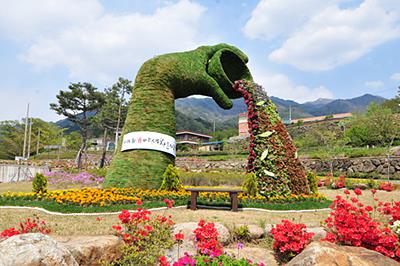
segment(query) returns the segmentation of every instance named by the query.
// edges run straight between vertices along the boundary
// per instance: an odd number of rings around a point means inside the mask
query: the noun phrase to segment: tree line
[[[117,82],[110,87],[101,91],[89,82],[79,83],[71,83],[66,90],[60,90],[56,97],[58,101],[50,104],[50,109],[63,116],[73,123],[78,126],[78,131],[74,131],[67,134],[64,129],[59,127],[55,124],[46,122],[38,118],[34,118],[27,121],[4,121],[0,122],[0,159],[14,159],[15,156],[21,156],[23,144],[25,125],[27,123],[31,123],[31,139],[29,147],[29,155],[34,155],[44,151],[45,148],[51,146],[64,146],[68,149],[77,150],[76,160],[78,168],[82,169],[82,159],[85,155],[88,147],[88,139],[101,130],[103,138],[103,147],[100,165],[103,168],[105,161],[107,140],[112,136],[118,142],[118,133],[123,126],[126,116],[128,108],[128,103],[127,99],[132,92],[133,86],[131,81],[120,77]]]

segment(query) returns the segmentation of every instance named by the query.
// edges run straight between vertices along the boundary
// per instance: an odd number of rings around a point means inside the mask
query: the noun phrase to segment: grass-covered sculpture
[[[137,74],[126,121],[122,132],[122,136],[128,133],[138,131],[148,131],[162,133],[174,137],[176,133],[175,110],[175,99],[187,97],[191,95],[203,95],[212,97],[221,108],[228,109],[232,107],[232,100],[243,96],[232,88],[234,81],[243,79],[252,80],[251,74],[246,66],[248,59],[246,55],[235,47],[225,44],[219,44],[214,46],[202,46],[194,50],[186,52],[166,54],[152,58],[144,63]],[[105,181],[105,186],[155,188],[159,188],[162,181],[162,176],[167,166],[175,162],[174,156],[163,152],[152,150],[132,150],[121,152],[121,140],[117,147],[118,151],[113,159]]]

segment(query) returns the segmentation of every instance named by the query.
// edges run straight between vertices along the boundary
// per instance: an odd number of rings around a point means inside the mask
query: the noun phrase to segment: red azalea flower
[[[167,208],[172,208],[174,203],[175,203],[174,200],[164,199],[165,204],[166,202]]]
[[[153,231],[153,227],[149,225],[145,225],[147,226],[144,226],[144,229],[149,232]]]
[[[357,195],[362,195],[362,193],[361,189],[357,188],[355,190],[354,188],[354,193]]]
[[[178,241],[183,241],[184,239],[184,234],[182,233],[179,233],[175,234],[175,240]]]
[[[139,206],[143,204],[143,203],[140,199],[136,201],[136,205],[140,205]]]
[[[122,227],[119,225],[115,226],[112,226],[113,229],[119,232],[120,231],[122,230]]]
[[[170,266],[170,265],[165,256],[160,256],[159,259],[159,264],[160,262],[159,266]]]
[[[104,219],[101,217],[96,217],[96,221],[100,221]]]
[[[349,195],[350,193],[351,192],[347,189],[345,189],[344,192],[344,194]]]

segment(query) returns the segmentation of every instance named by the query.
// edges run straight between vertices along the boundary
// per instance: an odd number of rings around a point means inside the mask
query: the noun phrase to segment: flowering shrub
[[[26,218],[25,222],[20,222],[19,225],[18,229],[14,228],[14,227],[7,229],[6,229],[0,233],[0,238],[6,238],[10,237],[14,235],[29,233],[37,233],[48,234],[52,231],[51,230],[48,226],[44,220],[40,220],[38,216],[34,214],[33,218]]]
[[[331,188],[336,189],[344,188],[346,184],[346,179],[344,175],[340,175],[342,176],[339,176],[339,179],[335,181],[331,184]]]
[[[282,220],[282,224],[277,224],[276,227],[272,228],[270,232],[273,236],[274,239],[273,248],[276,253],[278,259],[282,262],[287,262],[302,251],[305,247],[311,240],[314,234],[306,232],[306,226],[303,224],[297,224],[293,223],[288,220]]]
[[[389,182],[384,182],[386,183],[380,183],[379,185],[379,189],[382,190],[390,192],[394,190],[394,187],[393,183]]]
[[[247,172],[254,172],[257,178],[259,193],[265,197],[282,196],[286,196],[292,194],[309,194],[309,188],[305,171],[298,158],[296,149],[274,105],[261,86],[249,82],[241,81],[236,81],[233,87],[235,90],[243,95],[245,104],[247,105],[248,125],[250,137],[248,162],[246,168]]]
[[[87,172],[82,172],[75,174],[68,173],[64,172],[46,172],[45,175],[47,178],[50,184],[59,186],[78,185],[91,186],[95,185],[97,186],[103,183],[104,179],[105,178],[101,177],[91,174]]]
[[[325,221],[328,231],[325,240],[346,245],[359,246],[374,250],[396,260],[400,260],[399,240],[397,235],[381,222],[372,218],[376,213],[388,216],[391,223],[400,218],[400,202],[396,202],[392,204],[379,202],[378,198],[374,198],[378,203],[379,208],[367,206],[359,202],[358,198],[349,196],[349,191],[345,191],[350,202],[340,196],[337,196],[331,207],[332,211],[329,216]],[[356,195],[360,195],[360,191],[354,191]],[[377,191],[372,191],[373,195]]]
[[[218,240],[219,233],[212,222],[205,222],[204,220],[200,220],[198,224],[198,228],[194,230],[196,245],[199,253],[205,255],[210,255],[213,257],[217,257],[222,254],[223,249],[222,245]]]
[[[162,255],[163,251],[169,248],[173,245],[173,241],[171,237],[171,228],[174,223],[169,217],[162,216],[160,215],[153,218],[150,211],[139,208],[134,212],[130,212],[125,210],[120,213],[118,217],[121,223],[120,225],[112,226],[118,236],[126,243],[123,250],[123,255],[121,259],[115,262],[116,265],[153,265],[158,262],[158,258]]]

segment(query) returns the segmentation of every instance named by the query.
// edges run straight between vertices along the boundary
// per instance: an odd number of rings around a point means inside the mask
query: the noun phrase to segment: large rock
[[[62,237],[55,237],[55,240],[62,246],[69,250],[79,264],[80,266],[85,265],[89,266],[96,265],[100,260],[108,262],[118,259],[121,255],[121,248],[124,242],[117,237],[110,235],[105,236],[84,236]]]
[[[232,256],[249,259],[255,263],[264,263],[264,265],[273,266],[277,266],[278,264],[274,256],[273,251],[266,249],[254,247],[243,247],[245,248],[239,250],[234,248],[228,248],[224,249],[224,251]]]
[[[344,246],[340,246],[327,242],[313,242],[304,250],[287,264],[287,266],[324,266],[329,265],[352,266],[400,266],[397,262],[377,252],[360,247]]]
[[[376,167],[375,166],[372,162],[371,160],[365,160],[363,165],[362,172],[367,173],[372,172],[374,171]]]
[[[313,239],[311,240],[315,241],[319,240],[325,237],[327,232],[326,231],[323,227],[309,227],[311,228],[307,228],[307,232],[311,232],[314,233]]]
[[[236,226],[238,227],[236,228],[243,226],[247,226],[249,233],[249,238],[252,239],[257,239],[261,238],[264,234],[264,230],[260,227],[256,225],[252,224],[240,224]]]
[[[0,266],[14,266],[18,265],[41,266],[77,266],[79,265],[69,250],[59,244],[49,236],[38,233],[32,233],[28,234],[22,234],[13,236],[0,243]]]

